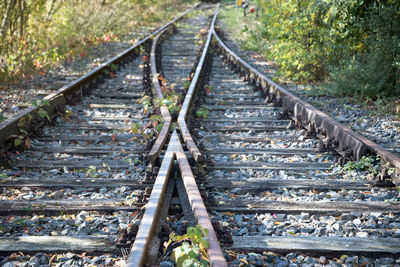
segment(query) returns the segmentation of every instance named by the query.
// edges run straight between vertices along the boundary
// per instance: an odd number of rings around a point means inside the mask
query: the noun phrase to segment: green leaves
[[[196,112],[196,115],[201,118],[206,119],[208,119],[208,115],[209,109],[206,105],[202,105]]]
[[[3,114],[4,113],[0,112],[0,122],[4,121],[6,118]]]
[[[239,34],[245,37],[243,42],[250,43],[255,39],[259,39],[258,43],[264,42],[269,44],[265,54],[279,66],[278,77],[300,82],[319,81],[326,81],[325,87],[333,94],[339,96],[348,96],[363,99],[370,98],[374,100],[380,97],[395,96],[400,87],[398,76],[399,71],[400,53],[400,6],[398,1],[330,0],[323,1],[313,0],[300,1],[296,0],[279,1],[257,0],[257,4],[262,14],[257,21],[248,21],[244,19],[242,30]],[[257,23],[263,27],[257,28]],[[232,26],[237,27],[237,23]]]
[[[88,177],[95,178],[99,177],[99,174],[97,172],[97,168],[95,166],[91,165],[91,167],[90,165],[86,171],[86,176]]]
[[[141,127],[142,126],[138,123],[134,123],[131,127],[132,134],[133,133],[135,134],[138,133]]]
[[[169,246],[173,242],[182,242],[182,244],[174,249],[171,256],[176,263],[177,267],[182,267],[197,266],[204,267],[208,266],[207,249],[209,248],[208,233],[208,229],[202,228],[199,224],[195,227],[189,226],[186,234],[182,236],[176,235],[173,231],[169,237],[170,237],[169,241],[164,244],[164,254]]]
[[[177,266],[190,266],[195,263],[196,260],[197,262],[197,255],[199,255],[200,249],[199,247],[193,247],[187,242],[183,242],[183,244],[175,249],[174,250],[172,254],[172,258],[176,263]]]
[[[354,170],[358,170],[363,171],[372,169],[376,160],[376,158],[369,156],[364,156],[358,161],[350,161],[345,164],[343,168],[344,170],[349,171]]]
[[[144,113],[148,112],[152,107],[151,100],[151,99],[148,95],[143,96],[140,100],[139,98],[138,103],[143,105]]]
[[[21,145],[23,139],[22,139],[20,135],[19,138],[14,139],[14,146],[17,147]]]
[[[39,108],[37,112],[39,116],[39,117],[43,119],[43,118],[47,118],[50,123],[51,119],[49,115],[44,109],[40,108],[40,110]]]

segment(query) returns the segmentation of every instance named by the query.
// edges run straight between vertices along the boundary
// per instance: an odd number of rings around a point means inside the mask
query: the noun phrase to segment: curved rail
[[[45,109],[49,115],[53,117],[57,110],[59,110],[65,107],[66,98],[70,97],[75,94],[81,94],[89,88],[89,84],[97,80],[114,65],[122,62],[130,57],[138,54],[142,46],[151,40],[156,35],[181,19],[200,4],[197,3],[182,14],[159,28],[141,40],[136,44],[117,55],[98,67],[65,86],[64,86],[55,92],[43,98],[43,102],[49,103],[36,106],[31,106],[25,109],[15,116],[8,119],[0,124],[0,149],[4,151],[6,149],[5,144],[10,137],[11,136],[20,134],[21,125],[24,124],[23,126],[24,130],[30,130],[32,123],[30,122],[40,119],[37,113],[39,109]]]
[[[227,265],[220,246],[215,232],[198,188],[188,160],[183,150],[178,134],[174,131],[168,145],[168,148],[163,160],[159,171],[149,200],[146,205],[146,209],[134,243],[131,249],[131,254],[128,260],[127,266],[142,266],[145,262],[153,233],[155,232],[158,219],[164,194],[173,162],[176,156],[178,162],[185,188],[194,214],[198,224],[208,229],[208,236],[210,243],[210,247],[207,251],[209,257],[210,265],[216,267],[226,267]],[[156,157],[161,151],[163,145],[168,137],[171,121],[171,117],[167,109],[164,105],[161,110],[164,121],[162,130],[149,156]],[[152,45],[150,59],[151,63],[152,81],[154,88],[154,94],[163,99],[163,96],[158,77],[158,73],[156,63],[156,53],[157,43],[161,35],[168,29],[164,29],[155,38]],[[193,145],[197,149],[186,127],[184,119],[188,111],[194,90],[195,85],[192,85],[187,94],[183,104],[185,111],[180,113],[181,119],[183,115],[183,126],[187,131],[188,136],[192,141],[188,143]],[[205,56],[208,49],[211,38],[211,27],[208,36],[208,42],[204,49],[202,57],[196,71],[197,74],[194,79],[198,80],[202,66],[205,60]],[[212,24],[215,23],[215,14]],[[158,151],[155,150],[158,146]],[[216,12],[217,15],[218,6]]]
[[[161,152],[161,151],[167,140],[168,135],[171,125],[171,121],[172,119],[168,109],[164,104],[160,109],[163,120],[163,126],[151,150],[148,155],[148,159],[150,160],[151,165],[154,165],[154,162]],[[156,57],[156,51],[158,42],[162,34],[163,34],[170,28],[168,27],[163,30],[154,38],[151,49],[150,56],[151,70],[152,82],[154,90],[153,89],[153,94],[159,98],[163,98],[163,94],[160,86],[159,75],[157,70]]]
[[[211,41],[214,27],[220,4],[218,4],[212,21],[210,27],[201,57],[195,71],[193,78],[189,87],[180,111],[178,118],[178,124],[184,141],[193,158],[197,161],[201,158],[201,153],[198,148],[193,139],[187,127],[186,122],[186,118],[189,113],[189,109],[194,98],[195,93],[200,76],[204,68],[206,58]]]
[[[289,92],[254,68],[237,55],[225,45],[213,28],[212,32],[216,40],[215,44],[223,50],[229,61],[237,65],[242,69],[249,73],[250,78],[257,82],[263,87],[266,94],[282,100],[283,107],[293,114],[295,118],[315,129],[317,133],[321,134],[327,138],[338,142],[339,147],[342,151],[351,150],[354,158],[358,160],[368,151],[375,153],[398,169],[400,169],[400,158],[368,139],[335,120],[327,114],[319,110],[312,105],[300,99],[300,98]]]

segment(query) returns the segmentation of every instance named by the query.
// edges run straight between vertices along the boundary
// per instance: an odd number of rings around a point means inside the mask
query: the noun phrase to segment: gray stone
[[[346,214],[342,214],[341,217],[342,220],[351,221],[355,219],[356,218],[353,214],[349,213],[344,213]]]
[[[307,228],[302,228],[301,227],[300,232],[306,233],[310,233],[314,232],[315,229],[314,228],[306,227]]]
[[[336,231],[337,231],[341,228],[340,227],[339,223],[334,223],[332,226],[332,228]]]
[[[300,215],[303,221],[304,220],[308,220],[309,218],[309,213],[301,213],[301,215]]]
[[[236,223],[239,225],[243,223],[243,220],[241,215],[234,215],[235,224]]]
[[[396,230],[393,235],[393,237],[398,238],[400,238],[400,230]]]
[[[368,237],[368,233],[366,232],[357,232],[356,235],[357,237],[364,238]]]
[[[69,260],[69,258],[67,257],[61,257],[56,260],[59,262],[64,262]]]
[[[63,236],[68,235],[69,231],[69,229],[64,229],[61,231],[61,235],[65,235]]]
[[[392,258],[387,257],[385,258],[381,258],[376,260],[375,264],[378,265],[390,265],[394,263],[394,259]]]
[[[276,220],[280,222],[283,222],[285,220],[286,216],[286,214],[277,214],[276,216]]]
[[[36,255],[35,253],[35,257],[39,258],[40,260],[40,265],[45,265],[49,263],[49,261],[47,257],[44,253],[37,253]]]
[[[260,267],[264,266],[263,261],[261,259],[257,259],[254,263],[254,264],[256,267]]]
[[[1,266],[4,267],[13,267],[16,265],[12,262],[9,261],[5,263]]]
[[[40,259],[38,257],[34,256],[29,260],[29,266],[36,267],[38,267],[40,264]]]
[[[79,259],[79,256],[73,253],[70,252],[66,254],[66,258],[67,257],[70,259],[74,259],[75,260]]]
[[[240,236],[248,233],[249,232],[247,227],[242,228],[239,232],[238,235],[240,235]]]
[[[290,264],[286,261],[282,260],[278,260],[275,265],[277,267],[286,267]]]
[[[348,257],[346,257],[344,261],[344,263],[351,263],[351,264],[355,262],[354,257],[350,256]]]

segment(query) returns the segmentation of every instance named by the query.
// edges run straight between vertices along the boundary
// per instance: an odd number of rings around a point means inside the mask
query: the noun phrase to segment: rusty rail
[[[265,94],[271,98],[275,98],[277,102],[282,102],[283,108],[292,113],[295,119],[315,130],[319,134],[329,139],[338,143],[339,149],[344,152],[351,151],[353,157],[358,160],[366,153],[371,152],[376,154],[386,161],[391,163],[396,169],[400,169],[400,158],[380,146],[335,120],[327,114],[319,110],[312,105],[300,99],[300,98],[289,92],[254,68],[242,59],[226,46],[213,28],[213,35],[216,40],[215,44],[223,51],[226,57],[230,62],[248,73],[248,78],[257,83],[264,89]]]
[[[160,109],[161,115],[163,119],[163,126],[152,148],[148,155],[148,159],[150,160],[151,168],[154,164],[155,159],[158,157],[161,152],[163,147],[166,143],[171,126],[171,121],[172,119],[167,107],[164,104]],[[153,39],[150,55],[151,71],[153,94],[157,97],[161,99],[163,98],[163,94],[160,86],[159,75],[157,68],[156,57],[156,53],[158,42],[160,38],[169,28],[169,26],[158,33],[154,40]]]
[[[128,266],[142,266],[145,262],[150,243],[156,227],[162,201],[171,168],[175,157],[177,158],[182,177],[189,200],[194,214],[199,225],[208,229],[208,236],[210,243],[210,247],[207,252],[209,257],[210,265],[216,267],[226,267],[227,265],[220,246],[214,229],[199,191],[189,163],[184,152],[179,138],[175,130],[169,141],[168,148],[157,177],[149,200],[146,206],[146,210],[134,243],[131,249],[131,254],[128,260]],[[166,106],[162,106],[161,110],[164,121],[163,127],[149,155],[152,159],[157,157],[166,141],[171,123],[171,117]],[[166,28],[157,35],[153,42],[150,55],[152,82],[154,89],[153,94],[160,98],[163,98],[156,62],[156,52],[158,40],[168,29]],[[191,85],[185,98],[183,105],[184,112],[179,115],[181,119],[183,118],[181,130],[186,128],[187,137],[190,138],[189,143],[198,150],[190,136],[190,134],[186,127],[185,118],[194,93],[195,85]],[[205,47],[193,80],[198,81],[200,74],[211,39],[211,29],[208,35],[208,41]],[[216,14],[213,19],[212,26],[215,22]]]
[[[206,208],[197,185],[192,171],[188,160],[181,145],[180,144],[178,136],[174,130],[173,136],[171,138],[171,142],[179,142],[179,146],[176,147],[176,155],[179,166],[187,195],[192,208],[193,213],[199,225],[203,227],[208,229],[208,237],[210,245],[209,249],[207,250],[209,258],[210,265],[214,267],[224,267],[228,266],[224,256],[214,229],[213,227]]]
[[[131,253],[126,266],[132,267],[143,266],[145,262],[150,243],[154,232],[156,231],[155,227],[157,223],[161,207],[163,203],[163,196],[164,196],[171,169],[175,158],[175,152],[180,143],[170,140],[167,150],[160,168],[147,204],[145,205],[146,209],[142,219],[133,245],[131,249]]]
[[[201,57],[197,66],[195,72],[181,108],[178,118],[178,124],[184,141],[193,158],[197,161],[201,158],[201,154],[188,129],[186,123],[186,118],[189,113],[189,109],[193,101],[201,73],[202,73],[208,50],[210,46],[213,31],[220,4],[218,4],[212,21],[210,27]]]
[[[156,35],[181,19],[200,4],[198,3],[190,8],[182,14],[159,28],[141,40],[136,44],[112,58],[105,63],[84,75],[53,93],[43,98],[43,101],[48,102],[50,105],[41,104],[37,106],[31,106],[25,109],[16,115],[0,123],[0,149],[5,150],[7,140],[13,135],[20,135],[20,125],[24,123],[23,129],[29,131],[35,120],[39,120],[39,116],[37,114],[38,110],[42,108],[48,112],[51,116],[55,116],[56,111],[65,108],[66,99],[71,97],[75,94],[82,94],[90,88],[90,83],[100,79],[113,65],[123,62],[131,56],[135,56],[140,52],[140,48],[145,44],[146,44]]]

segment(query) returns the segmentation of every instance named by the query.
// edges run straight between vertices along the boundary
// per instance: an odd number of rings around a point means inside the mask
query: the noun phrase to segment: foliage
[[[195,227],[189,226],[186,234],[181,236],[177,235],[173,232],[168,236],[170,237],[169,241],[164,244],[164,253],[166,253],[166,250],[172,242],[178,243],[177,242],[183,243],[174,249],[172,255],[171,255],[177,266],[178,267],[199,266],[204,267],[209,266],[208,263],[207,250],[209,246],[208,235],[208,228],[202,228],[199,224]]]
[[[323,81],[326,92],[332,92],[338,96],[355,96],[362,99],[383,97],[397,95],[400,89],[400,2],[393,0],[384,1],[378,0],[365,1],[357,0],[257,0],[257,15],[251,14],[234,24],[229,21],[234,19],[225,17],[225,21],[230,25],[234,34],[238,34],[238,28],[242,31],[239,36],[243,48],[256,49],[264,53],[279,66],[278,74],[280,78],[301,82],[308,82]],[[240,12],[230,8],[232,17],[241,17]]]
[[[241,11],[237,11],[233,8],[231,9],[223,9],[220,14],[222,20],[229,28],[236,40],[240,45],[242,49],[251,50],[255,50],[265,52],[267,49],[267,43],[263,40],[263,34],[265,33],[266,29],[261,23],[260,21],[256,21],[253,16],[243,17],[242,13]]]
[[[331,32],[331,36],[333,36],[332,43],[336,48],[332,50],[330,69],[330,79],[328,84],[334,91],[336,95],[343,96],[349,95],[361,98],[369,98],[376,99],[377,97],[393,95],[400,91],[399,74],[400,45],[400,5],[392,3],[380,4],[377,2],[369,5],[361,1],[353,1],[353,6],[344,1],[336,0],[334,6],[337,10],[333,11],[336,15],[333,20]]]
[[[146,95],[144,96],[140,99],[138,100],[138,104],[142,104],[143,105],[144,113],[146,113],[152,110],[149,110],[152,108],[151,97],[147,95]]]
[[[158,115],[152,115],[150,118],[150,120],[154,129],[158,132],[156,133],[160,133],[163,126],[163,120],[162,116]]]
[[[131,1],[123,0],[95,0],[83,1],[73,0],[69,1],[45,0],[6,0],[0,2],[0,82],[7,82],[22,78],[26,78],[37,72],[44,74],[48,68],[63,61],[70,61],[76,56],[84,57],[88,55],[90,47],[103,43],[121,40],[124,34],[136,31],[138,27],[158,25],[175,16],[189,5],[192,0],[177,1],[135,0]],[[135,43],[134,38],[128,41]]]
[[[346,171],[357,170],[364,171],[372,169],[376,160],[376,158],[369,156],[364,156],[358,161],[350,161],[345,164],[343,168]]]
[[[90,165],[86,171],[86,176],[88,177],[95,178],[99,177],[99,175],[97,171],[97,168],[95,166],[91,165],[91,167]]]
[[[2,114],[4,113],[0,112],[0,122],[4,121],[5,119],[6,121],[6,117]]]
[[[380,164],[378,164],[380,160],[380,158],[379,157],[369,156],[364,156],[358,161],[349,161],[342,167],[338,166],[340,167],[335,171],[339,174],[346,175],[344,176],[354,177],[354,173],[352,176],[352,172],[356,171],[360,172],[364,172],[367,176],[368,177],[374,176],[379,172]]]
[[[163,105],[165,105],[168,109],[171,114],[176,113],[178,113],[180,109],[179,103],[181,98],[182,97],[174,92],[170,92],[168,93],[164,93],[164,95],[163,99],[157,98],[156,97],[153,101],[154,106],[156,107],[160,107]]]
[[[196,111],[196,115],[201,118],[206,119],[208,119],[208,115],[209,109],[206,105],[201,105],[201,107]]]

